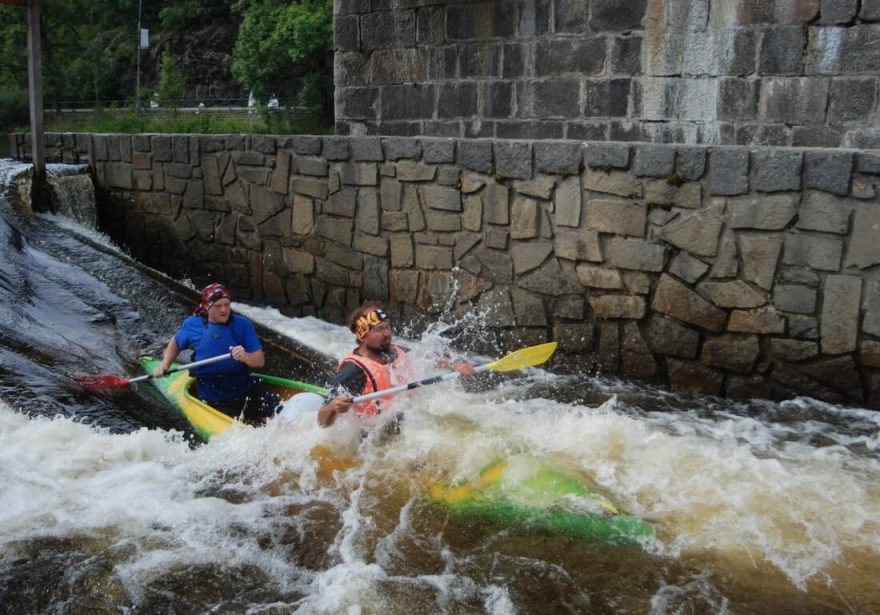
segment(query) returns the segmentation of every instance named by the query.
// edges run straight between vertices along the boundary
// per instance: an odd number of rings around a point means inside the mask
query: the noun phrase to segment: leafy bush
[[[28,127],[29,123],[29,116],[28,97],[27,90],[13,86],[0,86],[0,129],[7,131],[11,131]]]
[[[163,106],[175,109],[179,106],[185,90],[185,79],[169,50],[167,49],[163,52],[161,62],[159,80],[156,90],[160,102]]]
[[[283,0],[239,0],[236,8],[244,14],[236,44],[233,73],[254,95],[261,107],[265,106],[277,84],[297,78],[302,79],[304,84],[299,93],[298,104],[321,113],[325,122],[333,118],[332,49],[333,42],[332,21],[332,0],[301,0],[294,2]]]

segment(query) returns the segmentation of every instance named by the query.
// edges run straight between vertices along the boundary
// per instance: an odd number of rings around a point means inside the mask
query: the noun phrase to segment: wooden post
[[[30,118],[32,141],[32,152],[34,175],[34,180],[42,180],[45,170],[45,154],[43,128],[43,103],[41,73],[41,49],[40,10],[41,0],[27,0],[27,24],[28,66]]]

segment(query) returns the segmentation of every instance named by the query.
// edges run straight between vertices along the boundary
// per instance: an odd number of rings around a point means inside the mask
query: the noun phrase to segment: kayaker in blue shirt
[[[155,376],[162,376],[184,349],[193,349],[193,362],[231,352],[232,358],[190,370],[197,383],[197,395],[202,401],[226,414],[253,424],[261,424],[277,412],[280,405],[280,399],[265,387],[263,383],[251,376],[251,369],[264,367],[265,355],[253,324],[245,317],[232,312],[230,292],[223,286],[215,282],[201,290],[201,301],[191,317],[186,318],[178,332],[168,342],[161,362],[153,372]]]

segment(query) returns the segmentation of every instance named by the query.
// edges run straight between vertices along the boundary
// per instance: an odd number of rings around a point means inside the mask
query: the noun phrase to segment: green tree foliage
[[[26,28],[24,11],[16,7],[0,6],[0,130],[11,130],[28,126],[27,75],[27,56],[20,51],[26,46]]]
[[[264,106],[279,84],[295,78],[301,79],[303,84],[299,91],[298,103],[320,113],[326,118],[332,118],[333,95],[332,72],[332,0],[300,0],[293,2],[282,0],[239,0],[235,7],[244,15],[235,49],[233,73],[254,95],[258,102]]]
[[[43,60],[42,64],[44,97],[47,106],[64,107],[73,103],[102,105],[130,102],[134,95],[137,77],[138,43],[138,0],[43,0],[41,15]],[[14,83],[27,88],[26,26],[25,22],[26,12],[23,8],[2,6],[0,10],[0,85]],[[182,7],[185,12],[215,18],[219,15],[231,16],[232,0],[208,0],[201,2],[186,0],[142,0],[141,25],[155,33],[160,25],[159,15],[165,8]],[[143,52],[144,69],[150,58],[149,53]],[[203,14],[198,10],[203,3],[207,7]]]
[[[59,107],[69,106],[72,102],[92,101],[100,105],[110,101],[126,99],[128,88],[132,89],[135,79],[137,0],[45,0],[42,8],[43,64],[44,95],[47,105]]]
[[[332,121],[332,0],[141,0],[141,26],[151,31],[152,50],[139,51],[137,31],[139,0],[42,0],[43,93],[46,107],[64,108],[72,105],[101,107],[111,105],[134,107],[138,57],[141,61],[141,91],[156,89],[161,72],[159,49],[170,48],[181,72],[187,75],[189,85],[205,85],[230,76],[227,70],[231,42],[237,35],[234,76],[226,91],[238,91],[237,79],[264,103],[275,93],[298,92],[298,104],[320,111]],[[27,89],[26,12],[22,7],[0,5],[0,86],[5,104],[14,104]],[[220,68],[204,82],[196,80],[204,75],[187,72],[211,62],[212,52]],[[193,55],[192,40],[207,41],[208,54]],[[212,41],[225,47],[210,47]]]
[[[196,0],[186,0],[163,7],[159,12],[159,17],[164,28],[172,32],[179,33],[183,33],[187,31],[192,24],[194,16],[199,14],[200,2]]]
[[[177,0],[173,2],[160,2],[161,7],[157,13],[163,30],[176,35],[183,35],[198,29],[206,25],[220,23],[232,23],[232,0]]]
[[[0,6],[0,86],[27,88],[27,55],[21,51],[26,48],[26,36],[25,11],[18,7]]]
[[[175,109],[179,106],[185,90],[186,82],[173,57],[169,50],[166,48],[162,55],[161,63],[159,71],[159,79],[156,91],[160,102],[163,106]]]
[[[4,85],[0,85],[0,130],[8,131],[26,128],[29,124],[29,111],[27,95],[27,90],[21,87]]]

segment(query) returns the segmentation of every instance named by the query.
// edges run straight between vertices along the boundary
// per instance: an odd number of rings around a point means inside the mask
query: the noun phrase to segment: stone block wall
[[[834,402],[880,405],[880,154],[839,149],[748,148],[647,144],[377,137],[125,135],[63,135],[47,135],[49,160],[91,162],[98,191],[100,227],[147,264],[198,283],[225,280],[239,298],[271,304],[292,315],[315,315],[338,323],[365,298],[386,302],[410,321],[465,318],[464,340],[481,342],[489,354],[556,339],[570,366],[670,384],[674,389],[735,396],[781,397],[804,394]],[[19,155],[25,155],[29,142],[18,136]]]
[[[419,135],[461,138],[556,139],[670,143],[869,148],[880,148],[880,115],[877,108],[880,67],[880,0],[336,0],[334,34],[337,135]]]

